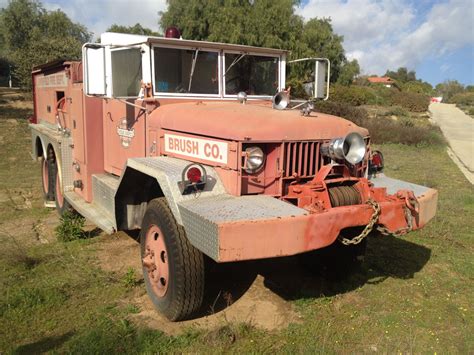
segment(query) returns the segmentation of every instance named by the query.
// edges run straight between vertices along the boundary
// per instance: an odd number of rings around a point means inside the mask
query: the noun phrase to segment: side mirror
[[[98,44],[91,44],[87,43],[82,47],[84,88],[85,94],[89,96],[107,96],[106,73],[106,56],[105,47]]]
[[[320,60],[319,59],[315,61],[315,71],[314,94],[314,98],[327,100],[329,96],[329,91],[330,69],[330,63],[328,59],[324,59]]]
[[[329,59],[325,58],[303,58],[290,61],[287,63],[289,64],[308,61],[314,61],[315,65],[314,70],[314,82],[305,83],[304,86],[307,93],[311,96],[316,99],[320,99],[327,100],[329,97],[330,68],[330,63]]]

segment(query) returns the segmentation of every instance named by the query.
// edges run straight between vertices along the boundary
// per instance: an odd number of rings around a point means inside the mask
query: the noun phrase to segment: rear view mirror
[[[308,61],[314,61],[314,81],[303,84],[307,94],[316,99],[320,99],[327,100],[329,96],[330,69],[330,63],[329,59],[325,58],[303,58],[290,61],[287,63],[289,64]]]
[[[107,96],[106,75],[106,63],[105,48],[97,44],[85,44],[83,47],[83,65],[84,89],[86,95],[95,96]]]

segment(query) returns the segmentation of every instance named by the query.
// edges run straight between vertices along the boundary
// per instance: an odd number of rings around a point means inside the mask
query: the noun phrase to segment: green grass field
[[[374,237],[369,240],[366,262],[362,269],[343,282],[335,282],[291,268],[289,278],[273,279],[263,272],[269,288],[295,307],[300,316],[300,321],[278,330],[266,331],[247,323],[236,324],[224,321],[217,327],[208,329],[187,327],[178,335],[170,336],[132,321],[131,316],[140,310],[128,301],[143,284],[131,271],[120,273],[103,270],[97,260],[97,251],[104,242],[104,235],[70,242],[58,242],[51,232],[57,222],[55,212],[42,207],[40,184],[39,164],[31,160],[29,133],[26,120],[29,108],[11,107],[3,91],[0,112],[0,325],[0,353],[70,352],[75,353],[214,352],[351,353],[373,352],[394,353],[474,353],[473,309],[474,190],[449,158],[444,147],[416,147],[391,144],[378,146],[385,154],[387,175],[436,188],[440,192],[438,216],[426,228],[402,238]],[[263,267],[270,270],[272,265],[267,262]]]

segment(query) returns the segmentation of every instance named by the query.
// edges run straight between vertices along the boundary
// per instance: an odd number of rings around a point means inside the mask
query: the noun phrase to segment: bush
[[[406,118],[396,121],[384,116],[374,118],[370,118],[366,110],[362,108],[351,106],[343,103],[325,102],[317,102],[315,106],[318,111],[329,114],[342,117],[353,122],[357,125],[368,129],[371,137],[371,142],[376,144],[389,143],[398,143],[410,145],[440,145],[445,143],[444,139],[438,128],[434,126],[417,126],[410,119]]]
[[[393,107],[385,113],[385,116],[391,116],[406,117],[410,114],[403,108],[398,106],[395,106]]]
[[[342,102],[350,105],[357,106],[363,105],[375,100],[374,94],[368,87],[352,86],[335,85],[330,88],[330,95],[331,101]]]
[[[423,94],[394,91],[390,96],[390,104],[400,106],[412,112],[423,112],[427,111],[430,103],[429,97]]]
[[[85,223],[85,219],[80,215],[74,212],[66,211],[60,218],[60,223],[55,229],[56,234],[59,241],[66,242],[81,239],[87,238],[87,234],[83,230]]]
[[[315,109],[320,112],[344,118],[349,120],[355,123],[360,126],[364,126],[364,125],[369,119],[368,112],[364,109],[359,107],[355,107],[344,103],[327,101],[319,101],[315,103]]]
[[[467,92],[463,93],[459,93],[455,95],[451,98],[449,102],[457,105],[474,106],[474,92]]]

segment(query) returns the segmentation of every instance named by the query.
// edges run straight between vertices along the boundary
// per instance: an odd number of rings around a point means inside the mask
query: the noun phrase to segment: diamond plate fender
[[[73,191],[73,172],[71,168],[72,164],[72,139],[70,136],[66,136],[58,132],[53,126],[45,124],[32,124],[30,125],[32,137],[32,155],[33,159],[39,158],[46,153],[48,147],[52,146],[56,155],[57,163],[59,168],[58,172],[60,175],[60,181],[64,191]],[[41,153],[39,150],[39,144],[41,147]]]
[[[178,207],[178,203],[188,200],[193,200],[197,198],[216,196],[221,195],[226,193],[225,189],[217,173],[212,167],[206,166],[207,178],[206,184],[203,190],[194,194],[182,195],[179,189],[178,183],[182,178],[182,171],[191,162],[186,160],[167,157],[152,157],[148,158],[132,158],[127,160],[126,169],[120,180],[118,192],[123,184],[124,179],[129,171],[132,169],[155,179],[158,183],[162,193],[167,199],[171,210],[178,224],[183,225],[182,217]],[[144,208],[141,208],[139,215],[144,213]],[[117,192],[115,195],[117,205]]]

